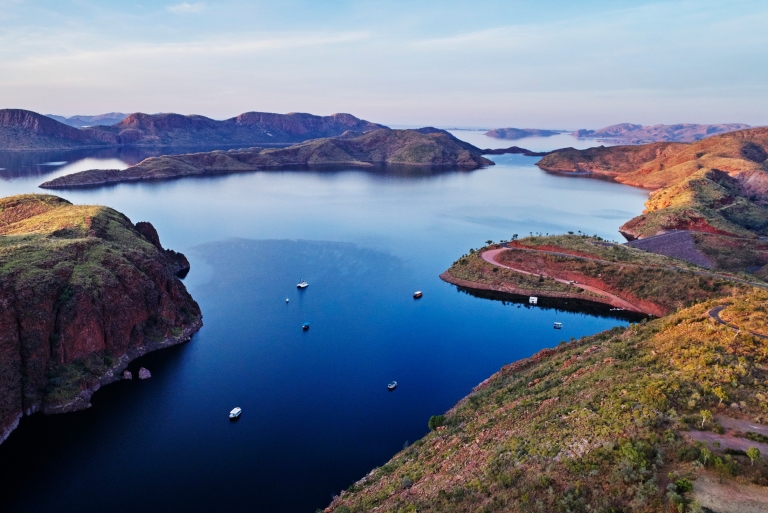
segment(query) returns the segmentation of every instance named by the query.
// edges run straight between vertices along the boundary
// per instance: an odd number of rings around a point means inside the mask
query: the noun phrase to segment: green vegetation
[[[707,310],[726,301],[738,306],[762,300],[762,292],[751,291],[726,300],[710,300],[664,318],[615,329],[542,351],[530,358],[507,365],[446,413],[444,425],[396,455],[391,461],[357,483],[331,505],[333,511],[408,511],[433,512],[470,511],[549,512],[602,511],[642,512],[661,511],[698,511],[692,494],[693,482],[702,474],[716,475],[719,480],[768,484],[768,466],[751,452],[746,453],[690,441],[683,434],[692,429],[721,429],[715,418],[730,411],[715,391],[720,387],[739,408],[739,415],[759,423],[768,420],[768,345],[763,341],[710,321]],[[413,483],[407,489],[401,485],[406,477]]]

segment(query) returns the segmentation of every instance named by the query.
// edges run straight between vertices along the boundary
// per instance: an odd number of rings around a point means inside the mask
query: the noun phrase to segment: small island
[[[20,195],[0,199],[0,359],[0,442],[18,425],[20,417],[38,412],[59,413],[88,408],[91,394],[101,386],[118,379],[130,361],[148,352],[186,341],[203,325],[200,309],[179,278],[189,270],[189,264],[184,255],[161,247],[157,232],[149,222],[132,223],[125,215],[106,207],[74,205],[59,197],[48,195]]]
[[[290,167],[295,168],[325,166],[346,166],[368,168],[378,165],[432,167],[460,169],[474,169],[494,164],[482,156],[482,151],[470,144],[457,139],[447,132],[432,128],[413,130],[395,130],[384,128],[364,133],[348,132],[339,137],[314,140],[284,148],[261,149],[254,148],[157,157],[152,157],[124,170],[89,170],[63,176],[44,183],[39,187],[48,189],[65,188],[91,187],[124,182],[131,182],[228,173],[249,172]]]
[[[549,137],[560,134],[566,131],[541,129],[523,128],[525,129],[511,128],[496,128],[486,132],[485,135],[489,137],[501,139],[513,140],[531,137]]]

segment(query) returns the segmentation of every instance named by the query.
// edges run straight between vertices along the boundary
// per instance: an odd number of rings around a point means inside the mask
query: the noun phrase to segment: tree
[[[512,239],[513,240],[517,240],[518,238],[518,234],[513,234]]]
[[[486,241],[487,246],[488,245],[490,245],[494,242],[493,241],[489,239],[489,240]]]
[[[722,404],[723,400],[727,400],[728,396],[721,386],[717,386],[713,391],[713,393],[717,396],[719,400],[719,404]]]
[[[755,447],[751,447],[746,451],[746,455],[750,458],[752,466],[753,464],[754,466],[754,461],[759,459],[761,454],[759,450]]]
[[[702,410],[701,409],[700,414],[702,417],[702,423],[701,427],[703,428],[706,421],[711,421],[713,417],[711,412],[708,410]]]

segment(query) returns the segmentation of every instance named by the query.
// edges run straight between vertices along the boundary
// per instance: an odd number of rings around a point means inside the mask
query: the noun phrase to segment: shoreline
[[[19,413],[18,418],[4,431],[0,435],[0,445],[6,440],[18,426],[22,417],[31,415],[39,412],[46,415],[74,412],[84,410],[92,406],[90,402],[92,395],[102,387],[122,379],[121,374],[131,362],[151,352],[181,344],[190,341],[194,334],[200,330],[203,324],[201,315],[183,329],[182,333],[176,336],[170,336],[158,342],[151,342],[142,346],[130,349],[123,355],[116,360],[114,365],[104,374],[98,378],[98,382],[84,389],[74,398],[66,403],[52,404],[43,403],[38,405],[34,405],[26,410]]]

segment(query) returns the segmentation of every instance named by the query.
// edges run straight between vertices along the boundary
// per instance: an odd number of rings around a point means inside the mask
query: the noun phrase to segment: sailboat
[[[297,288],[302,289],[308,287],[308,283],[302,277],[300,282],[297,284]]]

